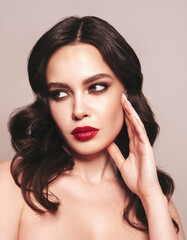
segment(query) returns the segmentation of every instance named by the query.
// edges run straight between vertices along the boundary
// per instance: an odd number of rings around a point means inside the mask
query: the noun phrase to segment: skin
[[[49,92],[59,91],[59,100],[56,100],[52,97],[50,97],[49,102],[51,113],[64,138],[68,145],[76,163],[74,168],[78,174],[86,175],[97,174],[99,178],[104,174],[108,174],[114,176],[113,171],[109,165],[108,157],[109,158],[106,148],[117,136],[121,129],[124,121],[124,115],[120,100],[124,87],[104,61],[99,51],[93,46],[85,44],[80,44],[72,46],[65,46],[60,49],[53,55],[49,61],[47,69],[47,81],[49,88]],[[99,129],[98,134],[92,139],[88,141],[80,141],[74,138],[74,137],[71,133],[75,127],[90,126]],[[68,85],[68,87],[60,88],[54,86],[59,82]],[[103,85],[107,83],[107,87]],[[89,83],[84,83],[89,80]],[[83,159],[88,160],[83,162]]]
[[[67,151],[71,151],[75,162],[74,169],[66,172],[48,187],[60,200],[61,204],[56,215],[47,214],[40,216],[30,209],[23,200],[20,190],[13,181],[9,171],[10,160],[0,163],[0,189],[2,193],[0,199],[0,239],[18,240],[63,239],[71,240],[76,239],[110,239],[136,239],[141,240],[184,239],[182,228],[177,212],[172,201],[168,203],[160,188],[156,173],[156,168],[153,150],[149,143],[144,127],[139,117],[129,102],[122,94],[126,90],[105,62],[97,49],[91,45],[83,44],[77,44],[59,48],[49,61],[46,74],[49,87],[50,97],[49,101],[51,113],[55,121],[68,145]],[[124,223],[122,218],[123,210],[128,199],[115,177],[116,166],[118,167],[125,182],[131,190],[139,196],[143,204],[149,224],[149,233],[138,231]],[[127,125],[130,142],[130,153],[126,161],[113,141],[121,129],[124,119]],[[98,133],[94,138],[84,142],[76,140],[70,132],[76,127],[86,125],[100,129]],[[171,215],[179,225],[180,231],[177,235],[171,221]],[[53,83],[67,83],[66,88],[57,86]],[[99,76],[96,80],[85,84],[85,80],[92,79]],[[103,83],[108,84],[108,88],[103,91]],[[108,74],[103,76],[97,74]]]

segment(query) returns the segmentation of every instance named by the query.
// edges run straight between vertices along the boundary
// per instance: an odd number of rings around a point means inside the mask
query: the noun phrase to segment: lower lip
[[[73,135],[77,140],[84,141],[92,139],[98,132],[100,130],[95,130],[93,131],[81,132],[73,134]]]

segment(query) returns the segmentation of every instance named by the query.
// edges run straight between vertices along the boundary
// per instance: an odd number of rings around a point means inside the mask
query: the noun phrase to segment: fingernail
[[[125,101],[128,101],[126,96],[123,92],[122,95]]]
[[[128,100],[125,94],[123,92],[122,94],[123,98],[130,106],[131,104]]]

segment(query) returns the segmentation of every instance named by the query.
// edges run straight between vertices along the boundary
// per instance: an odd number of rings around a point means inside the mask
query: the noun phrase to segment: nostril
[[[75,121],[79,121],[80,119],[76,117],[74,119]]]
[[[83,114],[85,115],[73,115],[73,120],[78,121],[84,118],[84,117],[88,117],[88,114]]]

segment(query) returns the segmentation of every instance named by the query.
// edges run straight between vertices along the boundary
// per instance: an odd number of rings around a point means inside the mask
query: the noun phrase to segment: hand
[[[130,103],[124,95],[122,98],[122,105],[125,112],[125,119],[127,127],[129,139],[129,155],[127,159],[125,159],[119,149],[115,143],[110,144],[107,149],[112,158],[115,162],[120,171],[124,181],[130,190],[136,194],[141,198],[139,199],[145,200],[149,198],[157,196],[159,194],[163,195],[158,179],[157,174],[155,161],[154,157],[154,153],[149,141],[146,131],[142,122],[138,115]]]

